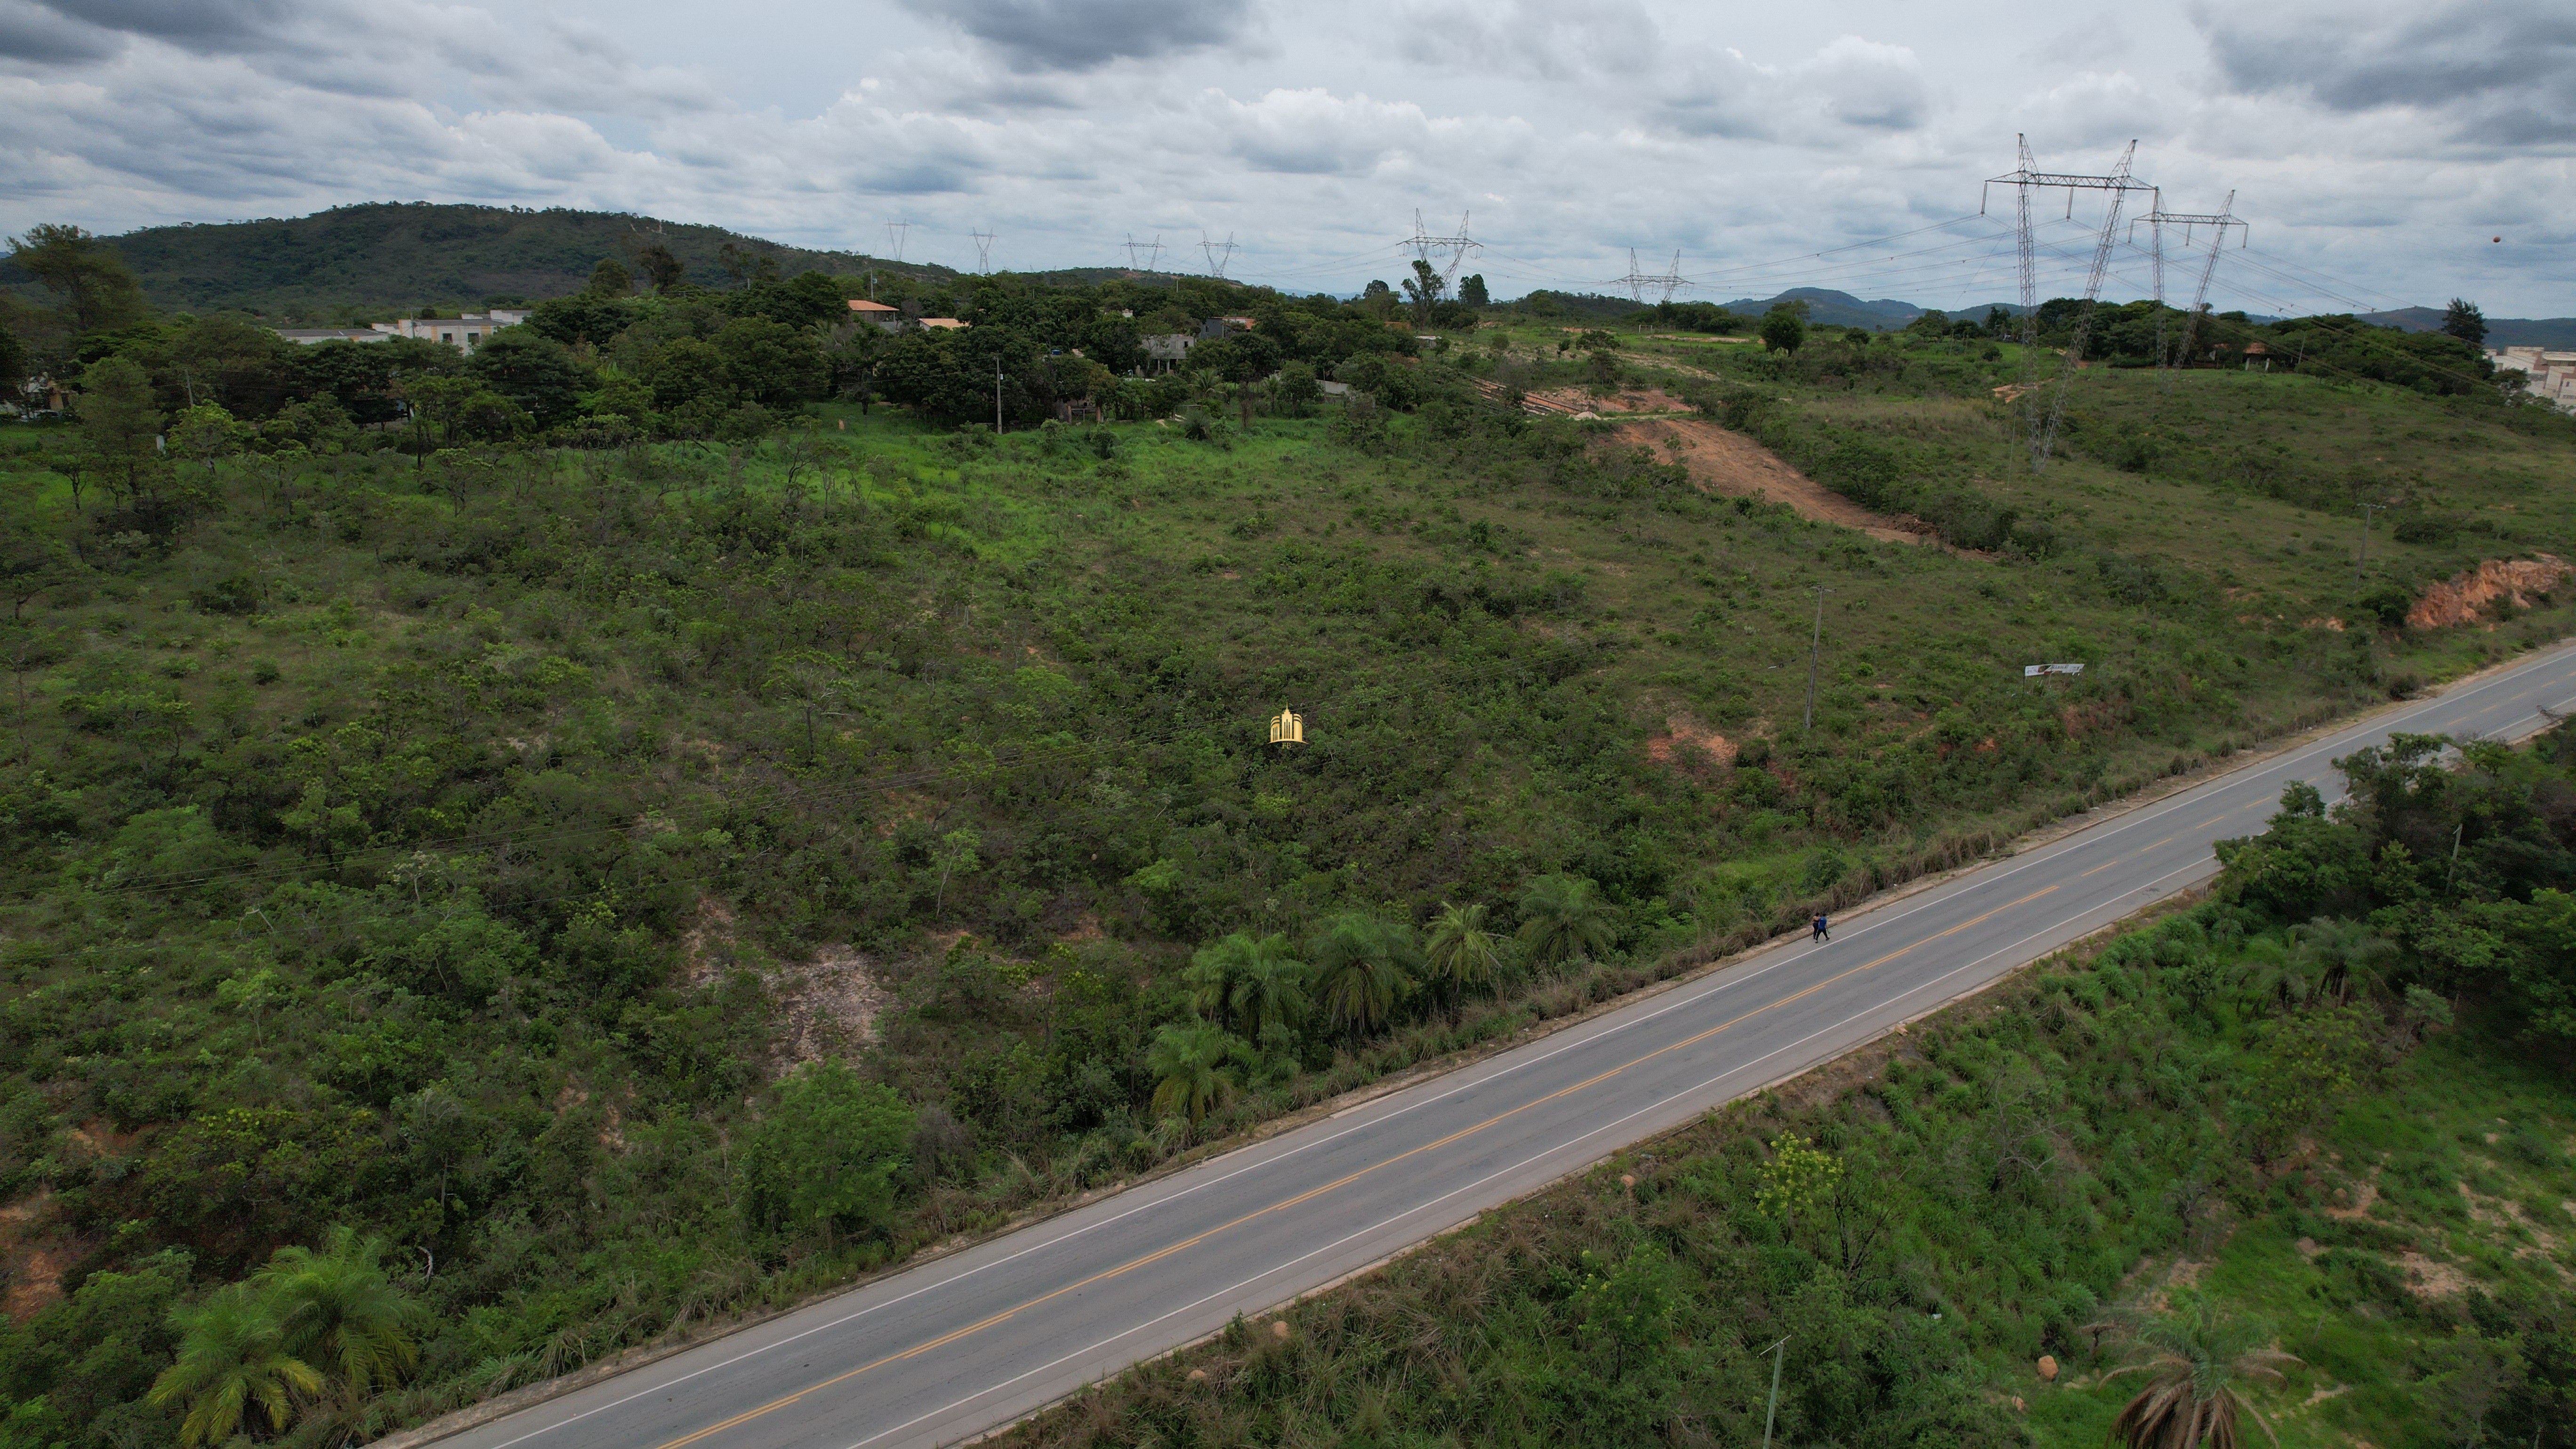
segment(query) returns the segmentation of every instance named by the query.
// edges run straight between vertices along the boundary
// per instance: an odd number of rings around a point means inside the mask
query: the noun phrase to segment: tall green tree
[[[1363,912],[1344,912],[1329,919],[1307,946],[1314,967],[1317,1000],[1334,1026],[1356,1033],[1372,1031],[1386,1024],[1413,985],[1413,973],[1421,958],[1410,927]]]
[[[1590,879],[1563,875],[1536,877],[1525,886],[1517,902],[1522,921],[1517,935],[1530,961],[1542,967],[1553,967],[1609,949],[1617,940],[1617,929],[1609,906]]]
[[[238,423],[228,411],[219,404],[210,402],[186,408],[171,420],[167,435],[171,449],[187,459],[204,463],[209,477],[214,474],[218,460],[237,454],[252,431]]]
[[[10,259],[58,297],[76,332],[87,333],[127,326],[144,318],[149,310],[138,279],[112,246],[76,225],[48,223],[31,227],[25,236],[9,239]]]
[[[87,449],[110,486],[137,504],[155,493],[156,474],[162,471],[158,440],[167,418],[156,406],[151,380],[140,365],[122,356],[112,357],[87,369],[73,411]]]
[[[743,396],[771,408],[786,408],[823,395],[829,384],[831,368],[811,333],[765,317],[749,316],[731,319],[712,337],[712,344],[724,360],[725,376]]]
[[[20,391],[32,373],[32,362],[28,350],[15,331],[0,321],[0,399],[14,404],[20,400]]]
[[[643,248],[637,255],[637,267],[655,291],[667,293],[682,285],[686,278],[686,267],[665,243],[657,242]]]
[[[573,415],[579,404],[579,393],[589,382],[585,369],[557,342],[526,326],[513,326],[493,333],[466,361],[463,372],[531,416],[540,427],[551,426]]]
[[[2440,328],[2442,332],[2467,343],[2473,347],[2483,347],[2488,328],[2481,309],[2477,305],[2456,296],[2447,305]]]
[[[1761,320],[1758,336],[1766,351],[1795,353],[1806,340],[1807,324],[1797,313],[1776,307]]]
[[[173,1310],[172,1324],[182,1335],[176,1361],[157,1378],[147,1396],[155,1406],[185,1405],[179,1441],[186,1446],[222,1444],[253,1423],[280,1432],[291,1424],[295,1396],[319,1393],[324,1376],[288,1350],[285,1325],[275,1307],[249,1283],[220,1288],[198,1305]]]
[[[1195,1010],[1213,1019],[1230,1019],[1243,1036],[1257,1041],[1266,1027],[1277,1024],[1293,1026],[1307,1009],[1308,968],[1296,957],[1285,935],[1258,937],[1238,931],[1198,951],[1183,975]]]
[[[1482,904],[1459,906],[1443,900],[1441,912],[1432,920],[1425,946],[1425,956],[1432,973],[1455,993],[1489,984],[1501,961],[1502,940],[1488,927],[1488,908]]]
[[[755,1227],[792,1232],[863,1232],[881,1228],[890,1218],[896,1198],[899,1172],[909,1159],[915,1115],[888,1086],[862,1081],[843,1062],[827,1060],[807,1065],[781,1083],[775,1106],[749,1137],[740,1167],[743,1211]]]
[[[363,1236],[344,1224],[329,1230],[319,1251],[295,1245],[279,1249],[251,1282],[281,1322],[284,1349],[298,1360],[332,1376],[355,1399],[392,1387],[418,1366],[417,1335],[429,1321],[429,1312],[391,1283],[380,1261],[388,1246],[381,1237]]]
[[[1236,1087],[1225,1065],[1235,1043],[1221,1027],[1205,1022],[1190,1022],[1164,1026],[1147,1050],[1146,1065],[1155,1083],[1150,1105],[1157,1118],[1184,1117],[1195,1127],[1208,1113],[1231,1099]]]
[[[1412,264],[1413,276],[1403,279],[1401,285],[1412,311],[1416,326],[1429,326],[1433,312],[1446,293],[1447,287],[1446,278],[1426,260],[1418,258]]]
[[[2121,1409],[2110,1432],[2114,1442],[2128,1449],[2237,1449],[2245,1442],[2240,1418],[2250,1417],[2270,1435],[2274,1433],[2247,1396],[2252,1381],[2282,1381],[2281,1364],[2299,1362],[2294,1356],[2268,1348],[2269,1332],[2248,1322],[2226,1317],[2213,1303],[2195,1293],[2179,1294],[2175,1312],[2147,1319],[2135,1333],[2136,1360],[2108,1377],[2146,1373],[2150,1382]]]

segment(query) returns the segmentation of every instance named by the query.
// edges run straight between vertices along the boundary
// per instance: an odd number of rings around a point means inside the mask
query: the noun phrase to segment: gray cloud
[[[904,0],[917,13],[954,24],[1000,54],[1013,69],[1023,72],[1091,70],[1121,59],[1143,59],[1189,52],[1227,43],[1241,36],[1252,18],[1250,0],[1200,0],[1176,5],[1169,0],[932,0]]]
[[[58,65],[100,61],[115,55],[122,47],[123,39],[111,32],[69,18],[28,0],[0,0],[0,56],[22,65]]]
[[[68,19],[105,31],[159,40],[201,53],[236,53],[271,45],[295,14],[283,0],[43,0],[47,7]]]
[[[2354,113],[2405,106],[2449,115],[2458,133],[2497,139],[2576,138],[2576,10],[2557,0],[2451,0],[2379,12],[2344,7],[2287,16],[2247,9],[2196,13],[2223,82],[2241,95],[2302,95],[2338,112]]]
[[[1993,68],[2030,41],[1999,19],[1887,15],[1846,36],[1782,7],[1712,7],[1665,0],[1301,0],[1293,26],[1269,24],[1266,0],[1153,8],[1133,0],[763,0],[767,34],[707,27],[694,0],[0,0],[0,234],[57,219],[108,231],[172,220],[292,214],[371,197],[558,204],[712,221],[804,244],[881,247],[887,220],[916,222],[915,255],[972,264],[967,229],[1000,230],[1012,266],[1108,262],[1124,229],[1253,238],[1235,273],[1300,289],[1356,287],[1413,221],[1472,209],[1495,287],[1595,287],[1624,269],[1630,242],[1733,296],[1801,283],[1964,306],[2010,290],[2012,265],[1965,221],[1960,254],[1845,276],[1840,245],[1974,212],[1980,178],[2010,168],[2012,133],[2028,130],[2045,163],[2092,169],[2138,135],[2140,170],[2195,207],[2237,188],[2261,249],[2411,297],[2475,296],[2498,315],[2565,315],[2576,289],[2542,242],[2576,233],[2576,197],[2565,189],[2569,24],[2531,0],[2410,17],[2391,0],[2291,0],[2293,19],[2214,19],[2181,0],[2075,0],[2044,63]],[[812,94],[786,101],[774,82],[781,29],[815,62]],[[2520,244],[2461,255],[2462,220]],[[2227,304],[2285,310],[2248,290]]]
[[[1399,21],[1400,45],[1406,58],[1425,64],[1557,81],[1634,71],[1652,64],[1663,32],[1638,0],[1595,0],[1576,6],[1537,0],[1514,0],[1510,7],[1442,2],[1411,8]]]
[[[1892,131],[1912,130],[1927,120],[1932,102],[1917,59],[1910,50],[1846,35],[1825,46],[1813,59],[1797,67],[1797,81],[1822,96],[1827,113],[1845,125]]]

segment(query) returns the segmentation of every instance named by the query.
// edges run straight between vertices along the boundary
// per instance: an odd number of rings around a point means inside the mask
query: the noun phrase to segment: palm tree
[[[1479,904],[1462,907],[1443,901],[1441,911],[1431,924],[1425,948],[1426,961],[1436,976],[1446,981],[1454,993],[1488,983],[1500,962],[1500,945],[1497,936],[1487,929],[1487,906]]]
[[[1265,1029],[1275,1023],[1292,1027],[1307,1009],[1308,966],[1293,956],[1286,936],[1274,934],[1256,941],[1227,1000],[1246,1038],[1260,1040]]]
[[[1307,966],[1293,957],[1286,936],[1277,934],[1259,938],[1238,931],[1198,951],[1183,975],[1194,1011],[1211,1018],[1232,1017],[1244,1036],[1255,1040],[1272,1021],[1291,1025],[1305,1010]]]
[[[1585,878],[1551,874],[1533,879],[1524,887],[1518,903],[1523,920],[1518,935],[1533,962],[1551,967],[1610,948],[1618,937],[1608,904],[1600,898],[1595,883]]]
[[[283,1431],[291,1419],[293,1396],[320,1392],[323,1375],[285,1349],[283,1326],[276,1311],[247,1284],[234,1284],[216,1291],[196,1307],[173,1310],[170,1322],[182,1334],[176,1361],[159,1375],[146,1397],[156,1407],[185,1401],[188,1407],[179,1435],[182,1445],[219,1444],[231,1439],[255,1409],[271,1429]]]
[[[2268,1333],[2243,1321],[2225,1319],[2206,1298],[2180,1294],[2175,1313],[2148,1319],[2135,1335],[2144,1357],[2106,1377],[2142,1372],[2152,1375],[2148,1385],[2125,1406],[2113,1424],[2111,1440],[2130,1449],[2240,1449],[2239,1413],[2248,1414],[2277,1446],[2277,1436],[2239,1386],[2252,1379],[2282,1380],[2279,1364],[2300,1362],[2294,1356],[2264,1347]]]
[[[2245,985],[2257,998],[2267,998],[2285,1007],[2305,1003],[2317,990],[2325,965],[2311,952],[2299,950],[2278,937],[2264,936],[2248,942],[2242,954]]]
[[[428,1318],[427,1311],[390,1283],[379,1261],[387,1246],[380,1237],[361,1237],[344,1225],[328,1231],[320,1253],[295,1245],[278,1250],[252,1281],[278,1315],[287,1349],[306,1362],[335,1373],[353,1399],[393,1385],[418,1364],[415,1334]]]
[[[1151,1101],[1156,1117],[1185,1117],[1195,1126],[1211,1110],[1231,1099],[1235,1084],[1223,1068],[1234,1042],[1221,1027],[1200,1021],[1165,1026],[1148,1049],[1147,1064],[1157,1083]]]
[[[1412,984],[1412,969],[1421,957],[1409,927],[1360,912],[1346,912],[1331,918],[1309,943],[1320,1003],[1335,1025],[1357,1034],[1383,1026]]]
[[[1255,939],[1246,932],[1235,932],[1197,950],[1182,974],[1182,983],[1190,989],[1189,1007],[1203,1017],[1218,1018],[1230,1009],[1230,997],[1255,949]]]
[[[2338,1000],[2348,999],[2356,985],[2369,994],[2385,987],[2401,953],[2395,944],[2376,934],[2362,921],[2321,918],[2292,928],[2289,935],[2295,949],[2315,963],[2321,986],[2334,992]]]

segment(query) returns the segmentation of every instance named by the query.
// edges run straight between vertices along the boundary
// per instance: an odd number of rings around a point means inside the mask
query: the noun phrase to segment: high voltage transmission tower
[[[1439,268],[1445,293],[1450,291],[1457,272],[1469,254],[1482,247],[1468,235],[1469,214],[1463,213],[1457,236],[1433,236],[1428,234],[1421,215],[1417,209],[1415,233],[1400,244],[1414,249],[1418,257],[1429,265],[1435,252],[1446,252],[1447,262]]]
[[[1679,274],[1678,267],[1680,252],[1677,248],[1665,274],[1652,280],[1660,287],[1660,302],[1669,303],[1677,290],[1685,286],[1692,285],[1691,280]]]
[[[995,234],[977,231],[969,233],[976,245],[978,253],[978,264],[977,269],[979,274],[989,274],[989,252],[996,238]]]
[[[914,225],[908,222],[899,221],[887,223],[894,261],[901,264],[909,229]]]
[[[1226,240],[1220,243],[1210,241],[1203,232],[1201,245],[1207,257],[1211,274],[1218,279],[1224,279],[1232,255],[1238,248],[1230,233]]]
[[[2199,321],[2219,255],[2230,227],[2239,230],[2241,247],[2251,238],[2249,224],[2231,215],[2235,191],[2231,191],[2217,214],[2168,213],[2158,205],[2144,220],[2150,227],[2150,241],[2157,316],[2157,367],[2164,385],[2171,386],[2174,372],[2187,363],[2195,346]],[[2183,245],[2189,247],[2193,230],[2205,226],[2214,232],[2202,269],[2180,347],[2169,355],[2164,344],[2164,227],[2177,224],[2183,228]],[[2137,223],[2132,222],[2132,239]]]
[[[1679,250],[1675,252],[1666,272],[1661,274],[1644,274],[1635,250],[1632,246],[1630,250],[1630,269],[1626,276],[1611,280],[1613,284],[1626,286],[1639,306],[1645,305],[1647,291],[1657,291],[1659,301],[1668,303],[1677,289],[1690,284],[1690,280],[1678,274]]]
[[[2064,414],[2071,375],[2079,366],[2112,248],[2118,234],[2118,222],[2129,193],[2156,189],[2129,174],[2137,142],[2132,139],[2111,175],[2052,173],[2039,171],[2025,134],[2019,137],[2019,164],[2015,172],[1986,181],[1984,195],[1997,183],[2015,187],[2020,290],[2023,309],[2021,342],[2026,383],[2021,401],[2028,426],[2032,471],[2043,469]],[[2108,202],[2071,341],[2063,353],[2056,389],[2044,417],[2037,405],[2037,387],[2029,385],[2038,341],[2033,195],[2052,188],[2067,191],[2067,217],[2071,219],[2075,191],[2098,190],[2108,193]],[[1980,214],[1987,212],[1982,195]]]
[[[1142,243],[1135,241],[1131,232],[1123,245],[1129,256],[1130,269],[1151,272],[1158,270],[1159,258],[1164,248],[1157,235],[1153,242]],[[1138,259],[1141,254],[1147,260],[1140,266]]]

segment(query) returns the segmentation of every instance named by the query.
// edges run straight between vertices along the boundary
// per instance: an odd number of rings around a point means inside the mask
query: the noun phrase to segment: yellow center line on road
[[[1896,959],[1918,946],[1966,930],[1994,916],[2056,891],[2054,884],[1828,978],[1791,995],[1769,1002],[1685,1039],[1644,1054],[1584,1080],[1284,1200],[1246,1214],[903,1351],[889,1354],[657,1447],[680,1449],[797,1403],[804,1398],[888,1364],[915,1358],[1007,1321],[1032,1308],[1162,1260],[1258,1218],[1298,1207],[1387,1167],[1452,1144],[1547,1103],[1578,1093],[1659,1057],[1697,1045],[1756,1016],[1796,1002],[1845,979]]]
[[[2088,878],[2119,863],[2120,858],[2115,857],[2111,860],[2105,862],[2101,865],[2080,874],[2078,879]]]
[[[2149,845],[2145,849],[2149,851],[2154,850],[2170,842],[2176,837],[2172,836],[2168,836]]]
[[[2226,812],[2219,816],[2215,816],[2192,827],[2194,830],[2203,829],[2218,824],[2226,818]]]

